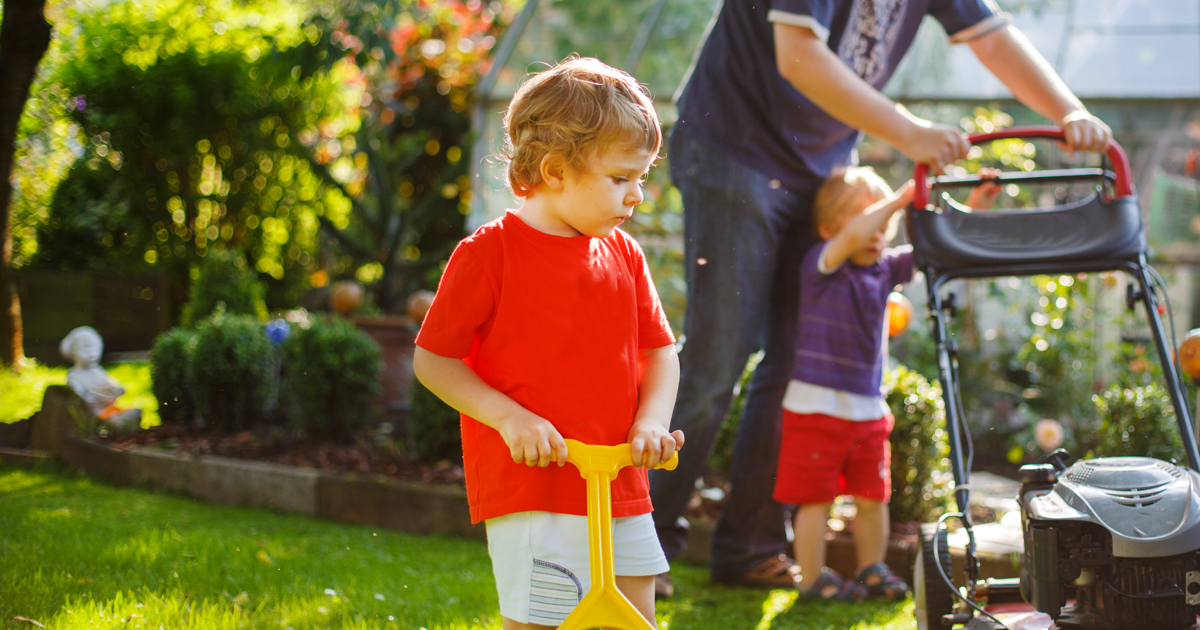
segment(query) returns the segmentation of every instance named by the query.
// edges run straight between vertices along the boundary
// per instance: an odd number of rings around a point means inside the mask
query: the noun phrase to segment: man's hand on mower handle
[[[496,427],[508,447],[515,463],[546,468],[553,460],[560,466],[566,465],[567,457],[567,445],[558,430],[547,420],[522,408],[518,413],[499,419]]]
[[[629,433],[628,440],[631,446],[631,455],[634,466],[640,468],[651,469],[671,459],[677,451],[681,449],[685,440],[683,432],[678,430],[670,432],[663,428],[662,423],[651,420],[636,421]]]
[[[927,164],[936,175],[942,173],[945,167],[967,156],[970,146],[967,135],[957,128],[927,121],[912,116],[909,128],[903,141],[897,147],[914,162]]]
[[[1071,155],[1078,151],[1086,152],[1101,153],[1106,151],[1112,139],[1111,129],[1101,120],[1084,111],[1077,111],[1064,117],[1060,124],[1065,136],[1062,146],[1067,153]]]

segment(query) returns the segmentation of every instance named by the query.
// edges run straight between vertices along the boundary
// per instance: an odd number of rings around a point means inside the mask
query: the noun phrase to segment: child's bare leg
[[[853,535],[856,547],[858,571],[884,560],[890,531],[888,508],[887,503],[855,496],[856,512]],[[880,580],[879,576],[870,576],[876,583]]]
[[[821,574],[821,570],[825,565],[825,533],[832,503],[803,504],[796,514],[794,521],[794,556],[801,570],[800,586],[802,590],[809,588]]]
[[[615,576],[617,588],[633,605],[651,625],[656,625],[655,619],[654,576]]]

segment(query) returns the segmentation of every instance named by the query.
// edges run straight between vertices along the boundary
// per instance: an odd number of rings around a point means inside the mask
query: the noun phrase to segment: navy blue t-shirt
[[[810,28],[839,58],[876,89],[883,88],[912,42],[924,15],[936,17],[954,42],[968,41],[1008,22],[990,0],[725,0],[680,97],[678,128],[687,130],[742,163],[793,188],[810,188],[824,179],[834,167],[848,164],[861,133],[837,120],[807,99],[779,74],[776,63],[772,21]]]

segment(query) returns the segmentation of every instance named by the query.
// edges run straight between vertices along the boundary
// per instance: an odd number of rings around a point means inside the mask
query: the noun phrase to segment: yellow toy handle
[[[578,468],[586,480],[587,473],[592,471],[610,473],[614,476],[622,468],[633,465],[631,445],[627,444],[611,446],[586,444],[572,439],[565,439],[568,450],[567,461]],[[667,461],[659,464],[655,469],[674,470],[678,464],[678,452]]]
[[[576,466],[587,482],[588,508],[589,554],[591,569],[591,588],[572,613],[559,625],[559,630],[582,630],[599,627],[627,630],[655,630],[654,625],[647,621],[616,587],[612,546],[611,484],[621,468],[633,465],[631,445],[627,444],[612,446],[586,444],[567,438],[567,461]],[[654,468],[674,470],[678,463],[678,453]]]

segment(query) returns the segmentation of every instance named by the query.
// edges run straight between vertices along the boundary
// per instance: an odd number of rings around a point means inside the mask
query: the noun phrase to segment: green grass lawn
[[[389,628],[418,629],[501,628],[486,543],[337,524],[303,517],[200,503],[186,498],[104,485],[80,475],[46,467],[34,470],[0,467],[0,628],[32,628],[14,617],[36,620],[49,628],[197,628]],[[711,586],[703,568],[679,564],[673,570],[678,595],[658,608],[659,628],[788,629],[910,628],[912,604],[825,604],[797,601],[795,593]]]
[[[0,422],[9,423],[28,418],[41,408],[44,391],[48,385],[65,384],[68,367],[49,367],[32,362],[19,373],[0,368]],[[117,405],[126,408],[138,408],[142,410],[142,428],[148,428],[160,424],[157,400],[152,392],[150,363],[115,363],[103,367],[126,388],[126,393],[117,400]]]

